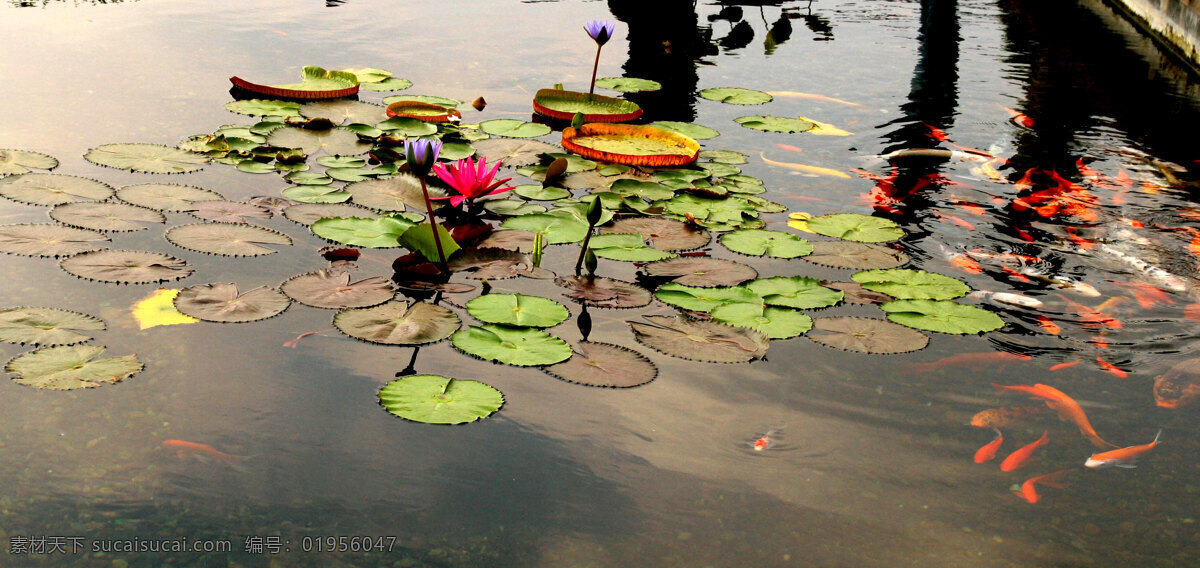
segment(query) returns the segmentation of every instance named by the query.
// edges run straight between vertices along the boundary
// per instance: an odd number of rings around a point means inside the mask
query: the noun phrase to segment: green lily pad
[[[301,71],[301,82],[297,83],[276,85],[265,85],[253,83],[237,77],[230,78],[235,86],[260,94],[271,96],[308,99],[333,98],[357,94],[359,82],[354,74],[343,71],[327,70],[317,66],[304,66]]]
[[[743,285],[763,298],[763,304],[802,309],[814,309],[832,306],[842,301],[844,294],[841,290],[835,290],[821,286],[818,280],[812,278],[795,276],[797,277],[777,277],[754,280]]]
[[[343,189],[352,195],[351,199],[355,204],[372,209],[383,211],[403,211],[408,207],[422,212],[426,211],[420,180],[411,174],[402,174],[390,178],[369,180],[349,184]],[[445,192],[431,186],[428,190],[430,196],[443,196]]]
[[[328,185],[332,183],[333,179],[323,173],[299,171],[292,172],[284,176],[285,180],[293,184],[300,185]]]
[[[708,244],[711,238],[709,232],[676,220],[659,218],[633,217],[619,220],[615,222],[610,226],[601,228],[600,232],[604,234],[617,233],[634,233],[651,242],[655,249],[673,252],[696,249]]]
[[[713,88],[705,89],[699,92],[700,96],[706,99],[729,104],[742,105],[755,105],[764,104],[772,101],[773,97],[768,93],[761,91],[749,89],[733,87],[726,87],[722,88]]]
[[[358,157],[346,156],[323,156],[316,159],[316,163],[330,169],[343,168],[362,168],[367,164],[367,160]]]
[[[367,218],[380,218],[378,214],[370,210],[350,204],[340,203],[301,203],[287,207],[283,212],[283,215],[294,222],[306,226],[310,226],[317,221],[326,218],[350,218],[354,217]]]
[[[571,192],[565,189],[556,187],[546,187],[536,184],[517,185],[513,190],[513,192],[527,199],[542,201],[552,201],[567,198],[571,196]]]
[[[402,246],[400,239],[404,233],[417,224],[399,217],[355,218],[323,218],[311,224],[311,229],[314,234],[331,241],[349,245],[371,248],[390,248]]]
[[[808,241],[790,233],[757,229],[748,229],[728,233],[721,236],[720,242],[730,250],[739,253],[757,256],[767,256],[777,258],[793,258],[808,255],[814,249]]]
[[[811,317],[799,311],[785,308],[767,307],[760,304],[730,303],[718,306],[712,309],[711,313],[713,321],[754,329],[763,333],[770,339],[785,339],[795,337],[804,333],[811,329],[813,322]]]
[[[179,312],[191,317],[205,321],[227,323],[238,323],[256,321],[271,318],[285,311],[291,305],[291,299],[276,289],[264,285],[241,293],[234,283],[213,283],[183,288],[174,298],[174,305]]]
[[[718,163],[734,165],[746,164],[748,160],[746,154],[737,151],[713,149],[714,150],[701,150],[698,157],[702,159],[706,159]]]
[[[356,156],[368,152],[373,146],[369,143],[361,141],[355,132],[344,127],[338,127],[322,130],[316,130],[293,127],[285,127],[274,130],[267,138],[268,143],[275,146],[301,149],[305,154],[313,155],[322,150],[330,155],[347,156]]]
[[[393,73],[389,71],[375,68],[348,68],[341,71],[353,74],[356,78],[360,85],[364,83],[376,83],[392,77]]]
[[[360,90],[376,92],[397,91],[406,89],[412,87],[412,81],[401,78],[390,77],[388,78],[374,82],[360,82]]]
[[[270,244],[291,246],[292,242],[291,238],[284,234],[267,228],[247,224],[229,223],[199,223],[195,224],[177,226],[168,230],[165,235],[166,239],[177,246],[194,251],[227,256],[258,256],[277,252],[277,250],[262,245]]]
[[[296,202],[313,204],[318,203],[342,203],[350,199],[351,194],[333,186],[324,186],[300,185],[287,188],[282,191],[282,195],[287,198]]]
[[[917,270],[905,269],[889,269],[885,270],[869,270],[852,274],[851,279],[860,284],[866,289],[886,294],[898,299],[921,299],[946,300],[963,296],[970,291],[970,287],[961,281],[944,275]]]
[[[275,173],[277,170],[271,163],[248,159],[249,160],[241,160],[237,162],[236,167],[238,170],[246,173],[261,174]]]
[[[439,255],[436,243],[440,242],[445,258],[449,258],[461,248],[453,238],[447,229],[439,223],[432,225],[428,223],[420,223],[406,230],[401,236],[401,241],[407,249],[421,253],[427,259],[433,262],[438,261]],[[436,228],[439,241],[434,240],[433,232]]]
[[[185,261],[165,254],[147,251],[114,250],[104,250],[78,254],[60,261],[60,267],[65,271],[81,278],[98,281],[131,284],[139,284],[161,282],[182,279],[192,274]]]
[[[627,388],[645,384],[655,379],[658,373],[657,367],[640,353],[621,346],[604,343],[581,341],[577,346],[571,358],[566,361],[543,368],[544,372],[566,381],[587,386]]]
[[[537,366],[558,363],[571,357],[572,351],[564,341],[546,332],[537,329],[523,328],[513,328],[489,324],[481,326],[474,326],[458,331],[452,338],[452,342],[456,348],[479,358],[516,366]]]
[[[376,127],[394,136],[414,137],[428,136],[437,132],[437,125],[432,123],[422,121],[418,119],[410,117],[392,117],[377,124]]]
[[[55,205],[84,200],[105,200],[114,194],[113,187],[94,179],[68,175],[41,173],[29,173],[0,178],[0,195],[18,202],[34,205]]]
[[[674,190],[662,184],[652,182],[629,179],[618,179],[611,184],[610,189],[611,192],[622,196],[634,196],[642,198],[648,201],[655,201],[669,199],[674,196]]]
[[[386,120],[388,116],[384,106],[361,101],[345,100],[335,100],[333,101],[320,101],[307,103],[299,107],[299,114],[307,119],[320,118],[327,119],[335,125],[340,125],[346,122],[373,125]]]
[[[651,262],[675,257],[675,254],[647,247],[640,234],[604,234],[594,236],[589,241],[589,247],[597,257],[621,261],[640,262]]]
[[[644,79],[628,77],[606,77],[596,79],[595,84],[596,87],[604,88],[624,92],[656,91],[661,89],[662,85],[655,81]]]
[[[818,234],[851,241],[862,242],[884,242],[896,240],[904,236],[903,230],[893,222],[887,219],[854,213],[843,213],[815,217],[807,220],[807,227]]]
[[[386,105],[400,101],[416,101],[444,106],[448,108],[453,108],[462,104],[462,101],[445,97],[429,95],[418,95],[406,94],[404,95],[397,95],[385,97],[382,102]]]
[[[697,166],[707,172],[711,177],[720,178],[739,174],[741,169],[733,165],[715,162],[705,162],[697,164]]]
[[[52,390],[67,390],[96,387],[117,382],[141,371],[144,367],[135,355],[104,359],[94,359],[106,348],[92,345],[73,345],[48,347],[19,355],[8,362],[5,371],[16,374],[15,382],[33,387]]]
[[[506,219],[501,223],[500,228],[522,230],[537,233],[541,233],[546,244],[558,244],[573,243],[581,241],[589,230],[588,222],[569,216],[562,216],[543,213],[541,214],[528,214]]]
[[[59,164],[58,160],[48,155],[36,152],[22,150],[0,149],[0,176],[23,174],[31,172],[29,168],[49,170],[56,168]]]
[[[0,252],[25,256],[50,257],[62,257],[106,248],[110,238],[99,232],[53,224],[16,224],[12,225],[0,225]]]
[[[98,318],[82,313],[54,308],[28,307],[12,307],[0,309],[0,341],[19,344],[29,344],[42,346],[63,345],[71,345],[87,341],[92,338],[76,331],[100,331],[106,328],[105,323]]]
[[[547,210],[545,206],[538,204],[532,204],[520,199],[494,199],[484,202],[484,208],[489,211],[498,215],[507,217],[534,214],[545,213]]]
[[[504,402],[502,393],[490,386],[477,381],[454,379],[436,375],[414,375],[394,380],[383,386],[378,393],[380,403],[388,412],[414,422],[433,424],[462,424],[488,417],[500,409]]]
[[[793,133],[804,132],[813,129],[816,125],[812,122],[804,119],[784,117],[759,115],[757,116],[746,116],[735,118],[734,121],[748,128],[769,132],[788,133]]]
[[[551,128],[547,125],[513,119],[494,119],[479,123],[479,128],[484,132],[490,135],[512,138],[533,138],[543,136],[552,132]]]
[[[687,310],[699,312],[709,312],[716,307],[729,303],[746,303],[761,306],[764,299],[756,293],[745,287],[693,287],[672,282],[662,285],[655,294],[656,298],[665,303]]]
[[[185,173],[199,170],[210,161],[206,155],[177,148],[153,144],[131,143],[127,144],[108,144],[91,149],[84,155],[85,159],[97,165],[143,173],[160,174]]]
[[[449,309],[425,302],[414,302],[410,304],[399,300],[393,300],[373,307],[341,310],[335,315],[333,321],[334,326],[348,335],[368,342],[393,345],[421,345],[436,342],[448,337],[461,327],[461,320]]]
[[[482,322],[494,324],[502,324],[512,326],[545,328],[557,325],[569,317],[569,313],[565,307],[557,302],[541,297],[516,294],[489,293],[475,298],[466,304],[466,308],[471,315]]]
[[[476,148],[467,143],[455,142],[445,142],[438,155],[438,160],[453,161],[468,158],[476,154]]]
[[[720,135],[718,131],[702,125],[687,122],[669,121],[655,121],[648,125],[677,132],[696,140],[712,139]]]
[[[301,104],[296,102],[276,100],[250,99],[248,100],[232,101],[224,105],[226,109],[235,113],[253,116],[267,116],[296,117],[300,116],[299,108]]]
[[[948,300],[912,299],[887,302],[880,305],[891,322],[917,329],[952,334],[973,334],[991,331],[1001,328],[1004,324],[1003,320],[993,312],[973,306],[964,305]]]
[[[842,350],[873,354],[890,354],[903,353],[920,350],[928,345],[929,337],[915,330],[883,320],[868,318],[846,317],[815,318],[813,328],[806,336],[820,344]]]
[[[765,357],[770,341],[763,333],[753,329],[736,327],[716,322],[693,320],[680,316],[645,316],[645,322],[628,321],[637,341],[667,355],[690,360],[725,363],[747,362]]]
[[[888,247],[870,243],[835,241],[820,241],[812,243],[814,249],[812,254],[805,257],[806,261],[825,266],[837,268],[845,268],[861,270],[872,269],[886,269],[895,268],[908,263],[910,259],[906,254]]]
[[[145,230],[150,223],[158,224],[165,223],[165,217],[157,211],[141,207],[119,203],[103,202],[72,202],[55,206],[49,214],[52,219],[64,224],[87,229],[119,232]]]

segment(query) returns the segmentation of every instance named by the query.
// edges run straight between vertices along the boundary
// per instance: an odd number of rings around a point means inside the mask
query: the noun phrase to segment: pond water
[[[697,122],[722,132],[702,146],[747,153],[743,173],[764,179],[767,198],[799,213],[868,213],[897,222],[907,233],[898,245],[918,268],[960,278],[978,291],[1018,293],[1043,302],[1039,309],[968,298],[1001,314],[1006,327],[980,336],[933,333],[928,349],[902,355],[873,355],[830,349],[804,337],[772,341],[766,360],[722,366],[668,357],[633,341],[627,319],[676,311],[663,303],[638,311],[592,309],[591,339],[635,347],[659,367],[657,380],[632,389],[590,388],[555,379],[539,370],[498,365],[465,355],[445,341],[415,350],[351,340],[330,326],[331,311],[297,305],[265,322],[138,327],[130,307],[160,286],[107,284],[75,278],[46,258],[5,255],[0,306],[54,306],[98,316],[108,324],[93,340],[110,356],[137,353],[146,370],[114,385],[68,392],[0,384],[0,539],[4,566],[1194,566],[1200,563],[1200,404],[1171,409],[1155,405],[1154,378],[1196,355],[1195,235],[1200,89],[1189,75],[1099,2],[961,1],[666,2],[654,13],[633,2],[212,2],[11,2],[0,8],[0,71],[7,83],[0,104],[0,148],[31,150],[59,158],[58,173],[96,178],[110,185],[180,183],[211,189],[232,200],[278,195],[288,182],[212,163],[199,172],[166,177],[102,168],[81,158],[92,147],[121,141],[166,144],[255,119],[225,111],[232,75],[269,83],[291,82],[302,66],[386,69],[414,82],[406,92],[488,101],[482,112],[463,105],[464,122],[529,117],[533,92],[556,83],[585,88],[595,47],[579,27],[590,19],[616,20],[616,36],[603,50],[598,75],[657,79],[662,91],[630,94],[652,120]],[[1048,430],[1051,441],[1030,466],[1010,473],[971,458],[995,433],[967,425],[983,409],[1026,404],[1024,396],[997,394],[991,385],[1051,384],[1078,401],[1102,437],[1122,447],[1148,443],[1161,428],[1161,443],[1134,468],[1083,469],[1094,447],[1048,410],[1005,427],[1001,458]],[[245,291],[329,265],[316,252],[326,242],[283,217],[256,222],[289,235],[295,244],[263,257],[235,258],[197,253],[166,242],[162,228],[113,235],[110,248],[164,252],[186,260],[196,272],[169,287],[233,281]],[[486,382],[505,393],[505,406],[491,417],[462,427],[413,423],[382,411],[375,393],[404,369]],[[1016,210],[1012,200],[1044,187],[1051,171],[1092,194],[1087,217]],[[751,263],[762,276],[800,275],[845,282],[851,271],[795,260],[747,259],[713,242],[711,255]],[[732,122],[753,114],[808,117],[847,130],[849,136],[763,133]],[[765,106],[731,106],[696,96],[709,87],[742,87],[780,93]],[[396,250],[364,250],[354,277],[389,276]],[[2,223],[48,223],[46,208],[1,200]],[[491,282],[495,290],[563,298],[549,281],[519,278]],[[1040,486],[1036,504],[1014,496],[1009,486],[1066,469],[1065,487]],[[148,552],[152,539],[183,539],[229,551]],[[576,244],[548,248],[543,267],[569,274]],[[162,443],[180,439],[244,457],[229,463]],[[372,551],[330,551],[328,537],[374,536]],[[950,159],[879,156],[918,148],[961,149]],[[883,317],[876,306],[841,305],[811,314]],[[634,280],[632,263],[600,260],[600,275]],[[1099,296],[1074,295],[1046,278],[1089,283]],[[23,554],[18,544],[50,541],[66,550]],[[570,321],[550,331],[574,344],[581,336]],[[1182,289],[1172,290],[1148,264],[1181,277]],[[785,213],[770,213],[766,228],[788,231]],[[0,343],[0,357],[15,358],[30,347]],[[196,222],[186,213],[168,213],[167,227]],[[842,176],[817,174],[794,164],[832,169]],[[963,271],[967,250],[983,271]],[[752,443],[770,431],[770,445],[756,452]],[[387,93],[361,93],[360,100],[378,103]],[[111,551],[136,538],[140,551]]]

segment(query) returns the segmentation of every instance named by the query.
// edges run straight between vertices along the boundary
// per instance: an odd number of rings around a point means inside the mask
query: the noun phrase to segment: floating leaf
[[[389,280],[379,277],[372,277],[350,283],[350,273],[323,269],[316,272],[296,276],[284,282],[281,286],[281,291],[297,302],[313,307],[338,309],[367,307],[377,305],[392,299],[396,290],[395,285]]]
[[[264,286],[252,289],[242,293],[234,283],[213,283],[183,288],[174,299],[174,305],[181,313],[206,321],[228,323],[236,323],[256,321],[273,317],[283,312],[291,304],[291,300],[278,290]]]
[[[55,206],[48,215],[53,219],[67,225],[101,231],[134,231],[146,229],[145,223],[165,223],[165,216],[154,210],[127,204],[104,202],[72,202]]]
[[[110,239],[105,235],[98,232],[52,224],[16,224],[14,225],[0,225],[0,252],[25,256],[54,257],[69,256],[83,252],[100,250],[107,247],[101,243],[107,243]]]
[[[367,164],[367,160],[358,157],[346,156],[322,156],[315,160],[317,164],[333,169],[336,168],[362,168]]]
[[[796,118],[781,117],[775,116],[747,116],[735,118],[734,121],[748,128],[770,132],[787,133],[793,133],[804,132],[812,129],[815,125],[813,122]]]
[[[472,143],[479,155],[489,158],[493,161],[502,160],[505,166],[518,167],[533,165],[540,161],[543,154],[562,152],[561,147],[537,140],[500,138],[477,141]]]
[[[712,320],[740,327],[754,329],[763,333],[770,339],[785,339],[795,337],[811,329],[813,322],[810,316],[796,310],[764,306],[760,304],[738,303],[731,303],[714,307],[711,312]]]
[[[876,304],[891,301],[895,298],[885,294],[868,290],[864,288],[859,284],[854,282],[823,282],[822,285],[835,290],[841,290],[845,294],[844,299],[847,303],[862,304]]]
[[[851,278],[868,290],[884,293],[899,299],[922,299],[945,300],[962,296],[970,291],[970,287],[961,281],[944,275],[917,270],[903,269],[891,269],[887,270],[872,270],[855,273]]]
[[[290,148],[297,148],[309,155],[313,155],[322,150],[331,155],[348,156],[354,156],[363,154],[369,151],[373,145],[361,141],[355,132],[344,127],[338,127],[322,130],[314,130],[295,127],[285,127],[274,130],[267,138],[268,144]]]
[[[812,330],[807,335],[811,340],[826,346],[849,351],[874,354],[895,354],[921,350],[930,342],[928,336],[909,328],[879,319],[850,317],[815,318]]]
[[[99,281],[134,284],[161,282],[185,278],[192,273],[183,260],[161,253],[146,251],[114,250],[105,250],[78,254],[60,261],[60,267],[67,272],[82,278]]]
[[[158,326],[186,324],[195,323],[203,320],[188,316],[178,311],[174,305],[174,301],[180,290],[176,289],[165,289],[161,288],[134,304],[131,310],[133,316],[142,330]]]
[[[265,228],[246,224],[216,223],[198,223],[173,227],[165,233],[167,240],[180,247],[194,251],[227,256],[258,256],[278,252],[262,244],[291,245],[293,241],[285,234]]]
[[[858,242],[883,242],[896,240],[904,236],[903,230],[893,222],[882,218],[859,214],[850,213],[825,215],[807,220],[808,228],[817,233],[823,235]]]
[[[642,198],[648,201],[655,201],[669,199],[674,196],[674,190],[659,183],[629,179],[617,179],[610,185],[610,191],[621,196],[634,196]]]
[[[380,81],[374,82],[360,82],[360,90],[377,92],[394,91],[402,90],[412,87],[412,82],[406,79],[391,77]]]
[[[536,184],[530,184],[515,186],[513,192],[527,199],[543,201],[550,201],[567,198],[571,196],[571,192],[565,189],[556,187],[546,187]]]
[[[235,113],[253,116],[266,116],[299,117],[301,103],[290,101],[255,99],[232,101],[225,104],[226,109]]]
[[[592,237],[589,241],[589,247],[597,257],[605,258],[614,260],[636,262],[650,262],[674,257],[677,255],[647,247],[639,234],[603,234]]]
[[[421,223],[409,228],[401,236],[401,241],[408,249],[419,253],[432,262],[438,260],[439,256],[437,245],[439,241],[435,241],[433,232],[436,226],[437,235],[441,245],[442,253],[447,259],[461,248],[450,234],[448,230],[439,223],[432,226],[428,223]]]
[[[713,149],[714,150],[702,150],[699,154],[699,158],[706,159],[718,163],[736,165],[747,163],[747,155],[737,151]]]
[[[656,127],[674,131],[684,135],[695,140],[702,140],[711,139],[719,136],[719,132],[711,128],[697,124],[685,122],[671,121],[657,121],[649,123],[649,126]]]
[[[661,89],[662,85],[655,81],[644,79],[628,77],[606,77],[596,79],[595,86],[597,87],[615,90],[621,92],[657,91]]]
[[[44,346],[76,344],[90,340],[89,336],[79,333],[74,330],[91,331],[100,331],[106,328],[104,322],[98,318],[82,313],[54,308],[25,307],[0,308],[0,341],[19,344],[28,344]]]
[[[472,326],[457,332],[452,338],[452,342],[456,348],[479,358],[516,366],[534,366],[555,364],[568,359],[572,353],[570,347],[562,340],[544,331],[528,328],[513,328],[488,324],[481,326]]]
[[[479,128],[487,134],[512,138],[533,138],[543,136],[551,132],[551,127],[542,124],[512,119],[494,119],[479,123]]]
[[[293,221],[302,225],[310,225],[323,218],[350,218],[354,217],[367,218],[379,218],[378,214],[370,210],[350,204],[313,204],[303,203],[290,206],[283,211],[284,216]]]
[[[836,268],[845,268],[862,270],[869,269],[884,269],[895,268],[908,263],[910,259],[905,253],[880,245],[868,243],[833,241],[820,241],[812,243],[813,253],[805,257],[805,261]]]
[[[0,195],[18,202],[35,205],[55,205],[84,200],[105,200],[115,193],[112,187],[102,182],[88,178],[60,174],[30,173],[0,178]]]
[[[392,77],[392,72],[375,68],[348,68],[341,71],[353,74],[356,78],[360,85],[364,83],[377,83]]]
[[[187,173],[202,169],[203,165],[209,162],[209,158],[203,154],[161,145],[138,143],[128,143],[124,144],[109,144],[100,146],[88,151],[83,158],[97,165],[143,173],[160,174]]]
[[[756,90],[734,87],[725,87],[723,88],[713,88],[705,89],[699,92],[700,96],[706,99],[729,104],[742,105],[755,105],[764,104],[772,101],[773,97],[768,93]]]
[[[351,200],[356,204],[373,209],[384,211],[404,211],[406,206],[419,211],[425,211],[425,204],[419,178],[408,174],[404,174],[389,178],[363,181],[350,184],[345,187],[345,191],[351,194]],[[434,188],[428,188],[431,196],[443,196],[444,192]]]
[[[189,211],[195,208],[195,202],[213,200],[223,200],[223,196],[216,192],[192,186],[171,184],[141,184],[125,186],[116,191],[116,196],[123,201],[136,205],[160,211],[173,212]]]
[[[233,223],[243,223],[247,218],[268,219],[273,216],[268,209],[247,203],[219,200],[197,202],[194,209],[188,213],[203,220]]]
[[[752,267],[733,261],[708,257],[682,257],[647,264],[644,269],[648,275],[659,277],[674,277],[672,282],[682,285],[702,287],[735,286],[745,281],[753,279],[759,274]]]
[[[548,271],[534,266],[531,257],[526,254],[514,251],[496,248],[477,248],[463,250],[448,260],[448,268],[453,272],[467,272],[472,278],[484,280],[509,278],[517,276],[524,276],[534,278],[546,278],[553,275]]]
[[[445,142],[441,150],[438,155],[438,160],[453,161],[468,158],[476,154],[476,148],[467,143]]]
[[[335,315],[332,323],[345,334],[368,342],[393,345],[420,345],[436,342],[446,338],[460,328],[461,322],[455,314],[446,308],[425,302],[407,303],[396,299],[373,307],[341,310]]]
[[[349,245],[371,248],[390,248],[402,246],[400,239],[405,232],[415,226],[413,222],[397,217],[365,218],[355,217],[353,218],[323,218],[311,224],[312,233],[328,240]]]
[[[416,101],[444,106],[449,108],[453,108],[463,104],[462,101],[445,97],[429,95],[418,95],[407,94],[403,95],[397,95],[386,97],[381,101],[385,104],[389,104],[400,101]]]
[[[604,343],[581,341],[577,345],[571,358],[563,362],[543,368],[545,372],[568,382],[590,386],[624,388],[633,387],[648,383],[656,378],[658,371],[652,362],[637,352],[621,346]]]
[[[354,74],[343,71],[327,70],[317,66],[306,66],[301,70],[301,83],[277,85],[264,85],[250,82],[238,77],[231,77],[231,81],[236,87],[263,95],[297,99],[321,99],[336,98],[355,95],[359,89],[359,83]]]
[[[94,360],[105,348],[91,345],[73,345],[43,348],[17,356],[7,363],[5,371],[16,374],[15,382],[29,386],[52,390],[67,390],[96,387],[117,382],[142,370],[143,366],[134,354],[122,357]]]
[[[699,312],[708,312],[718,306],[728,303],[747,303],[760,306],[764,303],[762,297],[745,287],[713,287],[705,288],[689,286],[672,282],[662,285],[655,294],[656,298],[665,303],[688,310]]]
[[[533,232],[542,234],[547,244],[559,244],[580,242],[589,230],[587,222],[573,217],[548,214],[529,214],[506,219],[500,226],[506,229],[514,229]]]
[[[756,229],[746,229],[725,234],[721,236],[720,242],[730,250],[736,252],[749,255],[761,256],[765,255],[776,258],[793,258],[808,255],[813,251],[813,247],[808,241],[790,233]]]
[[[300,185],[328,185],[332,183],[333,179],[324,173],[301,171],[293,171],[284,176],[284,179],[293,184]]]
[[[308,119],[319,118],[327,119],[337,126],[346,122],[373,125],[388,119],[384,106],[361,101],[345,100],[336,101],[322,101],[306,103],[298,108],[300,115]]]
[[[634,308],[648,305],[652,299],[651,292],[633,283],[609,278],[580,276],[567,276],[554,279],[556,284],[571,291],[566,295],[576,302],[589,306],[608,308]]]
[[[946,300],[912,299],[914,300],[897,300],[885,303],[880,306],[887,314],[889,321],[913,328],[951,334],[973,334],[996,330],[1004,326],[1004,321],[991,311]]]
[[[387,132],[393,136],[400,136],[412,138],[431,135],[436,133],[438,129],[436,124],[405,116],[397,116],[386,120],[377,124],[378,128]]]
[[[625,122],[638,118],[643,114],[643,110],[635,103],[623,99],[586,93],[556,89],[541,89],[535,93],[533,101],[534,111],[538,114],[562,120],[571,120],[578,113],[583,113],[585,123],[602,123]]]
[[[669,129],[623,124],[590,123],[574,128],[563,129],[562,145],[568,150],[590,159],[619,164],[657,167],[685,165],[695,160],[699,150],[699,143],[687,136]]]
[[[529,214],[542,213],[547,211],[546,207],[538,204],[531,204],[523,200],[517,199],[493,199],[485,202],[483,207],[487,210],[501,216],[520,216]]]
[[[485,418],[498,411],[504,402],[503,395],[493,387],[477,381],[452,379],[436,375],[414,375],[394,380],[383,386],[378,393],[380,403],[388,412],[415,422],[435,424],[462,424]]]
[[[466,308],[471,315],[482,322],[514,326],[543,328],[557,325],[569,317],[569,313],[566,308],[557,302],[541,297],[516,294],[489,293],[475,298],[466,304]]]
[[[619,220],[610,226],[601,229],[601,234],[618,233],[637,233],[643,238],[649,240],[656,249],[667,251],[681,251],[694,249],[707,245],[711,238],[710,234],[705,230],[695,228],[685,223],[669,219],[655,218],[642,218],[636,217]]]
[[[830,289],[820,285],[818,280],[812,278],[798,277],[777,277],[755,280],[742,285],[746,288],[761,296],[764,304],[802,309],[812,309],[833,306],[842,300],[844,295],[842,291]]]
[[[752,329],[735,327],[715,322],[691,320],[680,316],[646,316],[647,323],[629,321],[637,341],[667,355],[690,360],[725,363],[747,362],[764,357],[770,342],[763,333]]]
[[[503,249],[525,253],[532,253],[534,245],[534,233],[526,231],[511,229],[496,229],[489,233],[488,237],[477,245],[478,249],[494,248]]]
[[[59,165],[58,160],[48,155],[36,152],[22,150],[0,149],[0,176],[15,175],[29,173],[29,168],[51,170]]]
[[[277,171],[273,165],[267,162],[263,162],[250,159],[239,161],[236,165],[236,167],[239,171],[256,174],[264,174],[273,173]]]
[[[318,203],[323,204],[328,204],[343,203],[351,198],[351,194],[336,187],[328,186],[317,186],[303,185],[286,188],[282,191],[282,195],[291,200],[303,203],[314,204]],[[359,208],[361,212],[367,212],[368,210]]]

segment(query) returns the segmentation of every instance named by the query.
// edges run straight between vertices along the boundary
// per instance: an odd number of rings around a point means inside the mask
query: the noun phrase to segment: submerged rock
[[[1200,358],[1186,360],[1177,364],[1155,379],[1153,393],[1158,406],[1166,408],[1180,408],[1193,402],[1200,394]]]

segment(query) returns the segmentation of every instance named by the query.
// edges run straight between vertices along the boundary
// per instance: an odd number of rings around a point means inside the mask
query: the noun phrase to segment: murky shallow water
[[[1119,284],[1138,279],[1126,266],[1078,251],[1059,222],[1021,216],[991,199],[1012,200],[1018,190],[971,173],[972,162],[908,163],[896,183],[937,182],[894,205],[916,266],[966,279],[977,290],[1019,291],[1047,302],[1042,312],[997,305],[1009,326],[984,337],[935,336],[928,350],[895,357],[836,352],[803,338],[773,342],[767,361],[718,367],[649,354],[661,370],[655,382],[630,390],[591,389],[466,357],[445,342],[419,350],[417,371],[484,379],[507,395],[499,415],[468,427],[435,427],[402,421],[378,409],[375,391],[412,362],[412,350],[357,342],[328,329],[330,312],[297,306],[264,323],[156,327],[140,332],[127,310],[155,286],[110,286],[74,279],[49,260],[7,256],[1,305],[51,305],[101,316],[110,327],[95,340],[115,354],[137,352],[147,370],[113,387],[49,393],[11,384],[1,397],[0,536],[111,539],[229,539],[231,553],[5,555],[3,565],[132,566],[477,565],[548,566],[670,565],[693,566],[1191,566],[1200,560],[1197,405],[1172,411],[1154,406],[1152,378],[1193,354],[1196,322],[1182,318],[1189,294],[1171,294],[1173,304],[1142,308]],[[1077,159],[1114,181],[1122,168],[1136,181],[1115,204],[1116,190],[1096,186],[1103,221],[1082,235],[1104,237],[1122,217],[1142,221],[1153,244],[1134,250],[1178,274],[1196,275],[1184,234],[1155,227],[1194,226],[1189,190],[1171,188],[1150,158],[1194,167],[1197,100],[1193,83],[1141,41],[1086,9],[1013,2],[941,3],[923,16],[919,2],[783,2],[792,19],[777,6],[742,6],[740,19],[714,19],[722,6],[705,4],[671,19],[635,13],[624,3],[453,2],[394,6],[147,2],[0,8],[0,35],[10,47],[1,57],[0,147],[37,150],[60,158],[58,173],[95,177],[115,186],[163,180],[211,188],[231,199],[277,194],[285,182],[216,165],[184,176],[149,176],[99,168],[79,158],[91,147],[116,141],[165,143],[247,119],[224,110],[231,75],[285,82],[303,65],[386,68],[414,82],[411,92],[490,102],[468,120],[528,116],[531,92],[558,81],[575,87],[587,81],[593,46],[578,28],[585,20],[617,16],[619,32],[603,53],[600,76],[627,74],[661,79],[664,93],[637,97],[654,119],[693,120],[723,132],[704,146],[741,150],[752,156],[745,173],[766,179],[770,199],[812,214],[872,211],[862,198],[874,181],[793,175],[761,158],[888,176],[889,165],[873,156],[904,148],[937,146],[922,121],[948,132],[951,142],[1008,157],[1010,182],[1027,168],[1050,168],[1081,184]],[[1092,447],[1049,415],[1005,431],[1007,449],[1050,430],[1055,439],[1034,467],[1008,474],[970,460],[992,432],[964,426],[973,413],[998,403],[992,384],[1052,383],[1081,402],[1099,432],[1120,445],[1144,444],[1163,427],[1163,444],[1138,469],[1086,471],[1078,467]],[[283,218],[264,223],[293,237],[297,245],[269,257],[233,259],[191,253],[164,242],[160,229],[114,236],[114,248],[160,250],[186,259],[198,272],[178,286],[233,280],[246,289],[319,268],[319,239]],[[956,273],[942,250],[1016,251],[1053,260],[1059,271],[1097,286],[1104,298],[1066,298],[1089,305],[1120,295],[1122,328],[1099,334],[1081,324],[1058,290],[1017,281],[996,265],[981,274]],[[761,113],[814,117],[855,133],[845,138],[757,133],[735,125],[733,117]],[[695,98],[695,90],[717,85],[817,93],[862,106],[781,97],[766,107],[735,107]],[[907,365],[999,348],[1035,356],[1004,367],[948,365],[912,373]],[[165,438],[198,441],[248,458],[241,468],[180,458],[160,445]],[[326,535],[397,537],[389,552],[328,554],[312,551]],[[1064,489],[1045,488],[1037,505],[1016,498],[1007,489],[1035,474],[1076,467]],[[629,342],[625,313],[593,309],[593,339]],[[3,223],[46,222],[45,209],[4,201]],[[291,552],[252,554],[244,548],[255,537],[285,540]],[[361,274],[385,274],[394,254],[369,250]],[[756,262],[762,276],[796,274],[796,262]],[[548,284],[498,281],[499,291],[551,292]],[[748,442],[779,426],[778,445],[760,454]],[[846,272],[804,264],[803,275],[844,280]],[[1036,122],[1031,130],[1011,123],[1004,107],[1021,109]],[[604,274],[632,280],[634,267],[609,261]],[[836,307],[830,315],[877,315],[870,307]],[[1097,355],[1130,373],[1119,379],[1093,362]],[[1056,337],[1037,327],[1038,313],[1064,328]],[[569,259],[546,255],[549,269],[567,272]],[[281,345],[303,332],[319,331],[292,350]],[[571,342],[579,335],[568,323],[553,331]],[[28,349],[0,344],[5,359]],[[1079,359],[1083,363],[1053,372],[1049,366]]]

